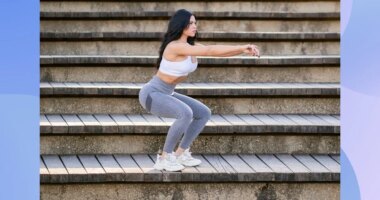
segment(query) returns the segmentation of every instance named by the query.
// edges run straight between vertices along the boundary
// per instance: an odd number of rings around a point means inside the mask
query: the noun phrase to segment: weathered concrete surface
[[[185,8],[192,11],[230,12],[305,12],[340,12],[340,5],[339,1],[294,1],[283,2],[281,1],[271,1],[267,2],[263,1],[243,2],[222,2],[224,3],[216,2],[187,2],[183,1],[179,2],[98,2],[94,1],[82,2],[46,2],[42,1],[39,9],[43,12],[52,12],[56,11],[65,12],[100,12],[98,11],[107,12],[121,12],[134,11],[132,12],[141,11],[174,11],[180,8]]]
[[[333,66],[309,67],[305,66],[287,67],[255,67],[227,66],[225,67],[200,67],[194,72],[190,74],[185,82],[230,82],[234,83],[238,82],[287,82],[300,83],[323,82],[340,82],[340,70],[339,66]],[[149,81],[157,70],[153,67],[148,67],[130,66],[126,67],[102,66],[89,66],[83,67],[78,66],[74,67],[40,67],[40,78],[42,82],[111,82],[130,82],[141,83]]]
[[[203,19],[198,22],[198,31],[211,31],[236,32],[236,30],[250,32],[340,32],[339,20],[321,20],[323,21],[315,20],[207,20]],[[41,21],[40,28],[41,32],[95,32],[107,32],[112,31],[123,32],[127,31],[146,32],[157,32],[155,31],[163,32],[167,30],[168,20],[162,20],[156,19],[158,20],[63,20]]]
[[[40,47],[40,53],[43,55],[151,55],[153,56],[158,54],[157,50],[159,49],[161,42],[157,41],[87,41],[83,42],[79,41],[65,42],[67,41],[56,42],[52,42],[41,42]],[[259,47],[261,55],[336,55],[340,55],[340,42],[338,41],[293,41],[271,41],[269,42],[257,41],[253,43]],[[247,42],[229,42],[205,41],[201,44],[210,45],[241,45]]]
[[[153,184],[143,184],[87,184],[41,185],[41,200],[58,200],[111,199],[115,200],[136,199],[192,199],[190,200],[199,199],[220,200],[224,199],[228,200],[232,199],[267,200],[336,200],[340,199],[340,183],[269,183],[219,183],[213,184],[209,183]]]
[[[244,98],[218,97],[216,98],[195,98],[202,102],[210,108],[213,114],[256,114],[260,113],[265,114],[272,113],[281,114],[285,113],[292,114],[340,114],[340,98],[323,98],[315,97],[309,98],[301,97],[285,98],[287,97],[269,98],[265,97],[261,98]],[[122,114],[138,114],[147,113],[139,103],[137,97],[131,98],[119,98],[107,97],[101,98],[93,97],[87,97],[83,98],[77,97],[48,97],[40,99],[40,112],[43,114],[53,114],[57,113],[64,114],[79,114],[77,113],[88,114],[115,113]]]
[[[304,135],[300,134],[294,135],[290,133],[286,135],[267,134],[263,135],[256,135],[252,134],[242,135],[206,135],[202,134],[193,142],[191,147],[192,151],[198,153],[339,153],[340,149],[340,137],[335,135]],[[92,135],[80,136],[76,135],[54,136],[41,136],[40,154],[87,154],[140,153],[157,153],[161,151],[165,141],[166,135],[122,135],[103,135]]]

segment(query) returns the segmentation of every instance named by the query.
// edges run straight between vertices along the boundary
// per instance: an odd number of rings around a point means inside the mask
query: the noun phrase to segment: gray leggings
[[[177,118],[169,129],[164,146],[163,151],[170,153],[174,151],[175,146],[178,142],[181,136],[184,135],[179,145],[180,148],[186,149],[191,145],[193,141],[200,133],[211,116],[211,112],[209,108],[199,101],[184,95],[174,92],[176,84],[169,84],[163,81],[158,77],[155,74],[152,79],[142,87],[139,93],[139,101],[145,110],[157,116],[169,118]]]

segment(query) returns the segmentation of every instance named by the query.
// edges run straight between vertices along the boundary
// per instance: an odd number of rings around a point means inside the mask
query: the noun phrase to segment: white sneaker
[[[201,160],[194,158],[191,156],[191,152],[189,150],[189,148],[185,150],[182,154],[177,157],[178,163],[182,164],[182,165],[191,167],[194,166],[201,164]]]
[[[178,162],[176,159],[176,155],[175,157],[174,153],[167,153],[166,158],[162,159],[160,158],[159,154],[157,154],[157,158],[156,162],[153,167],[158,170],[174,171],[178,171],[184,169],[185,167],[179,163]]]

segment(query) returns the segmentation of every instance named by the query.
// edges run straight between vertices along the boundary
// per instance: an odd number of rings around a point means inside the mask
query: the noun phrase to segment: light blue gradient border
[[[0,196],[0,200],[35,200],[39,199],[39,1],[35,0],[0,0],[0,23],[1,27],[0,36],[0,123],[0,160],[1,158],[0,171],[1,175]]]
[[[0,199],[26,199],[30,200],[39,199],[39,1],[33,0],[2,0],[0,4],[0,23],[2,27],[0,34],[0,58],[0,132],[1,138],[0,143],[2,163],[0,167],[1,176]],[[378,125],[380,121],[380,65],[378,61],[380,51],[380,0],[341,0],[341,7],[341,110],[342,142],[341,160],[342,166],[342,194],[341,199],[348,200],[355,199],[378,199],[378,187],[376,183],[380,176],[377,172],[380,165],[379,151],[380,131]]]
[[[342,179],[341,192],[343,200],[350,199],[376,200],[379,199],[379,187],[376,181],[380,179],[378,171],[380,167],[380,158],[378,154],[380,145],[380,131],[379,127],[380,123],[380,66],[379,62],[380,54],[380,1],[376,0],[342,0],[341,5],[341,68],[341,89],[342,93],[341,100],[341,117],[342,135],[341,139],[342,157]]]

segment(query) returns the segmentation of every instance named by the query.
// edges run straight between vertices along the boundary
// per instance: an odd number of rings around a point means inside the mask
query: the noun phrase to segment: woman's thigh
[[[193,113],[191,108],[185,103],[172,96],[171,95],[160,92],[153,92],[149,93],[146,99],[146,109],[151,113],[158,116],[170,118],[177,118],[177,119],[184,116],[191,117],[192,117]]]
[[[192,109],[194,118],[199,118],[204,117],[208,115],[211,115],[211,111],[210,110],[206,105],[199,101],[195,99],[185,95],[175,92],[174,91],[173,97],[185,103],[186,104]]]

